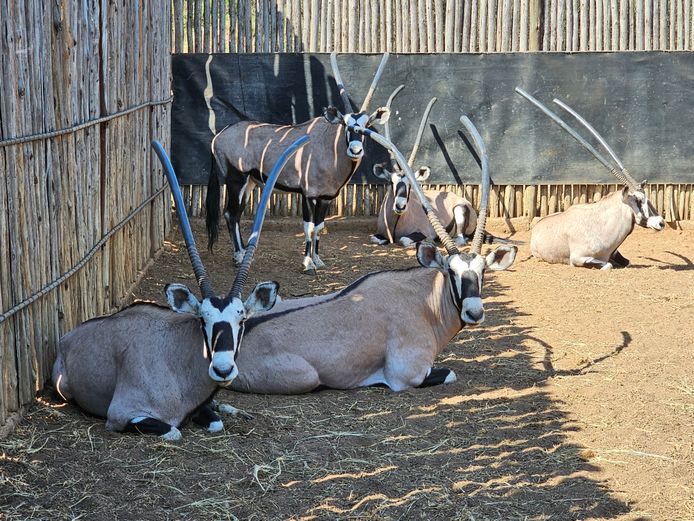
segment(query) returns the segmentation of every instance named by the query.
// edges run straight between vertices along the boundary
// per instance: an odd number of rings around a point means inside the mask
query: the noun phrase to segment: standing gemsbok
[[[277,183],[277,189],[301,194],[305,241],[303,265],[304,271],[314,274],[316,269],[324,266],[319,256],[319,235],[324,226],[324,219],[331,200],[335,198],[354,173],[364,155],[363,138],[348,129],[355,124],[366,128],[376,123],[383,123],[388,119],[389,111],[383,107],[369,115],[367,110],[388,58],[388,53],[384,54],[360,110],[355,112],[343,85],[337,64],[336,54],[330,56],[333,73],[347,114],[343,114],[333,106],[324,109],[323,115],[298,125],[279,125],[248,121],[243,121],[227,127],[218,133],[212,140],[213,168],[209,178],[206,202],[206,215],[209,244],[211,249],[218,236],[220,192],[220,178],[227,186],[227,195],[224,213],[233,247],[235,262],[240,262],[244,249],[239,223],[252,181],[263,183],[269,168],[283,150],[284,144],[304,135],[311,135],[311,142],[298,153],[293,162],[284,169]]]
[[[596,157],[625,187],[620,191],[609,194],[596,203],[573,205],[563,212],[553,214],[539,220],[532,229],[530,246],[532,255],[549,263],[567,263],[573,266],[606,269],[627,266],[630,262],[619,253],[618,248],[633,230],[634,224],[660,231],[666,226],[664,220],[649,201],[645,189],[646,182],[637,183],[605,140],[587,121],[567,105],[556,99],[552,100],[576,118],[599,142],[615,162],[616,166],[612,166],[598,151],[557,115],[518,86],[516,91],[538,107]]]
[[[394,161],[391,169],[385,164],[378,164],[373,167],[374,175],[388,182],[392,189],[387,191],[379,211],[376,232],[371,238],[371,242],[377,244],[399,243],[403,246],[411,246],[424,239],[435,239],[436,235],[421,206],[417,204],[409,205],[411,191],[409,178]],[[477,222],[477,214],[471,203],[464,198],[452,192],[432,190],[424,190],[424,194],[429,201],[438,219],[445,223],[447,231],[453,232],[457,246],[466,245],[466,236],[473,235]],[[425,110],[408,161],[409,167],[413,166],[429,114],[437,98],[432,98]],[[430,174],[430,167],[421,167],[415,174],[417,182],[422,183],[427,180]],[[393,100],[404,86],[402,85],[393,91],[387,102],[386,108],[390,109]],[[385,125],[385,138],[391,141],[389,120]]]
[[[485,319],[481,295],[484,270],[504,270],[513,263],[517,250],[515,246],[501,246],[484,256],[481,252],[490,182],[487,158],[482,141],[472,123],[465,117],[465,124],[477,145],[479,157],[483,158],[482,206],[470,253],[460,252],[432,211],[420,188],[413,181],[413,188],[449,254],[444,257],[432,243],[421,243],[416,253],[421,267],[377,272],[364,276],[340,291],[323,296],[284,300],[268,313],[261,313],[247,321],[243,349],[238,356],[239,376],[231,385],[231,389],[246,392],[285,394],[303,393],[322,388],[347,389],[383,383],[395,391],[415,387],[454,382],[457,376],[450,369],[432,367],[436,357],[463,328],[480,324]],[[366,134],[391,151],[410,179],[414,180],[414,174],[392,143],[369,129],[353,127],[355,132]]]
[[[256,312],[273,308],[279,287],[276,282],[259,283],[244,302],[241,295],[263,223],[264,211],[275,180],[289,156],[309,138],[305,137],[290,146],[278,160],[263,191],[246,254],[230,291],[226,296],[219,297],[213,292],[195,245],[176,178],[168,158],[158,142],[152,143],[165,168],[176,202],[176,207],[192,266],[203,298],[200,302],[184,284],[170,284],[164,289],[171,309],[151,303],[138,303],[114,314],[93,319],[85,322],[61,338],[52,377],[57,392],[66,400],[72,400],[89,413],[105,418],[108,430],[156,434],[169,441],[181,438],[178,426],[188,417],[213,433],[224,427],[210,403],[219,385],[228,386],[238,375],[237,358],[246,320]],[[227,412],[239,412],[232,407]]]

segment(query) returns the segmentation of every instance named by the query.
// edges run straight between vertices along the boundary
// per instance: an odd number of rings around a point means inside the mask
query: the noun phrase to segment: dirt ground
[[[14,433],[0,442],[0,519],[179,519],[330,520],[334,519],[521,520],[694,520],[694,231],[669,229],[660,233],[637,229],[620,249],[633,266],[608,272],[545,264],[530,257],[525,244],[511,270],[489,275],[485,287],[487,320],[481,328],[462,331],[441,356],[439,363],[456,370],[458,381],[451,385],[394,393],[380,387],[351,391],[327,391],[299,396],[266,396],[219,392],[219,399],[255,414],[253,421],[225,418],[225,432],[213,436],[192,425],[185,425],[181,442],[167,443],[152,437],[105,432],[103,421],[61,403],[47,390]],[[301,274],[301,224],[296,221],[267,222],[249,281],[278,279],[284,297],[335,291],[368,271],[416,265],[412,250],[368,244],[374,220],[332,220],[321,245],[327,268],[314,278]],[[164,302],[162,288],[167,281],[195,284],[181,237],[175,234],[133,295]],[[213,256],[202,253],[215,288],[228,288],[232,279],[228,240],[225,236]],[[203,224],[195,222],[196,236],[203,250]],[[513,238],[527,241],[530,233],[521,230]]]

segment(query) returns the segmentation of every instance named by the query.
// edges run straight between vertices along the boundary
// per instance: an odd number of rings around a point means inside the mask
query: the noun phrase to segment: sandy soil
[[[525,244],[511,270],[489,275],[485,288],[487,320],[482,328],[462,331],[441,356],[440,363],[454,369],[460,378],[452,385],[394,393],[379,387],[354,391],[328,391],[299,396],[260,396],[221,392],[219,398],[256,415],[251,421],[226,418],[226,432],[213,436],[191,425],[183,426],[183,441],[169,444],[153,438],[105,432],[103,421],[60,403],[48,389],[12,436],[0,442],[0,519],[292,519],[567,520],[571,519],[654,520],[694,520],[694,231],[669,229],[660,233],[637,229],[619,250],[633,262],[630,268],[605,272],[545,264],[530,257]],[[368,236],[373,220],[333,220],[321,244],[327,268],[314,278],[301,274],[301,224],[295,221],[267,222],[249,281],[278,279],[284,297],[328,292],[340,288],[368,271],[416,265],[413,250],[370,245]],[[162,302],[162,285],[175,281],[195,285],[181,238],[175,234],[133,295]],[[227,288],[233,278],[227,238],[213,255],[203,256],[215,288]],[[194,222],[197,240],[204,245],[202,223]],[[530,233],[521,230],[513,238],[527,241]]]

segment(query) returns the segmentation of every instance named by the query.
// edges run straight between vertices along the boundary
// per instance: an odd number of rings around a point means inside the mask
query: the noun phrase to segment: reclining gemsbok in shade
[[[472,135],[482,162],[482,206],[470,253],[460,252],[436,217],[403,156],[389,140],[366,128],[353,126],[350,131],[366,135],[391,151],[409,178],[416,195],[448,253],[444,257],[432,243],[421,243],[416,252],[421,267],[377,272],[366,275],[338,292],[322,296],[287,300],[278,303],[272,311],[258,314],[246,322],[244,345],[238,356],[239,377],[232,382],[230,389],[247,392],[282,394],[304,393],[323,388],[349,389],[383,383],[395,391],[456,381],[455,373],[449,369],[432,367],[436,357],[464,327],[478,325],[485,319],[481,295],[484,270],[504,270],[513,263],[517,250],[515,246],[501,246],[484,257],[481,252],[490,182],[487,157],[481,138],[470,121],[465,118],[464,124]]]
[[[538,221],[532,229],[530,246],[532,255],[549,263],[567,263],[573,266],[606,269],[626,267],[630,261],[621,255],[618,248],[633,230],[634,224],[660,231],[665,228],[665,222],[650,202],[645,190],[646,181],[637,183],[605,140],[585,119],[564,103],[556,99],[552,100],[576,118],[599,142],[615,162],[616,166],[612,166],[597,150],[557,115],[518,86],[516,91],[540,109],[573,137],[625,185],[624,189],[609,194],[596,203],[571,205],[566,211],[546,216]]]
[[[371,242],[377,244],[398,243],[403,246],[411,246],[425,239],[435,240],[436,234],[420,204],[410,204],[411,187],[407,176],[394,160],[390,169],[387,164],[376,164],[373,168],[374,175],[388,182],[390,186],[379,210],[376,233],[371,236]],[[456,245],[461,246],[467,244],[466,236],[472,236],[477,224],[477,214],[471,203],[464,198],[452,192],[433,190],[423,190],[424,194],[429,201],[437,218],[446,225],[446,230],[454,233]],[[408,161],[409,168],[413,166],[429,114],[437,98],[432,98],[425,110]],[[430,167],[421,167],[415,173],[416,181],[422,183],[427,180],[430,174]],[[391,109],[391,103],[404,86],[402,85],[394,90],[388,100],[386,108]],[[390,120],[385,123],[385,138],[391,142]]]
[[[211,432],[220,431],[224,426],[212,406],[212,399],[219,385],[227,386],[239,375],[236,359],[243,336],[244,324],[255,312],[270,309],[275,303],[278,286],[276,282],[258,283],[245,301],[240,298],[262,227],[266,205],[279,172],[291,155],[310,138],[304,136],[289,147],[278,159],[264,188],[246,253],[230,291],[226,296],[215,296],[196,247],[173,169],[161,145],[155,141],[153,145],[165,168],[176,203],[176,207],[192,266],[203,298],[200,302],[184,284],[170,284],[164,289],[171,309],[151,303],[137,303],[114,314],[93,319],[85,322],[61,338],[52,376],[55,389],[66,400],[72,400],[89,413],[106,418],[106,429],[117,431],[156,434],[167,440],[180,440],[179,426],[188,417]],[[227,407],[226,412],[238,413],[233,407]]]
[[[323,115],[297,125],[280,125],[249,121],[242,121],[225,128],[216,135],[212,141],[213,167],[209,177],[206,201],[206,218],[209,249],[215,243],[218,235],[220,200],[220,179],[226,184],[227,193],[224,215],[232,242],[234,261],[238,263],[244,255],[244,249],[239,223],[253,181],[263,183],[270,167],[281,153],[285,143],[304,135],[311,135],[311,142],[296,155],[295,160],[284,169],[276,183],[279,190],[301,194],[305,241],[303,268],[307,273],[314,274],[316,269],[325,266],[319,256],[319,235],[324,226],[324,219],[330,203],[352,176],[364,155],[363,137],[348,129],[353,126],[369,127],[376,123],[384,123],[389,117],[389,110],[382,106],[369,116],[367,111],[389,55],[384,54],[360,110],[356,112],[343,85],[337,64],[336,54],[330,56],[333,73],[346,111],[343,115],[335,106],[324,109]]]

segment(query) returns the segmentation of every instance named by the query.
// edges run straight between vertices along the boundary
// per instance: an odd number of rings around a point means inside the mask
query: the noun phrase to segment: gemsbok
[[[379,384],[384,384],[394,391],[453,382],[457,377],[451,369],[433,367],[436,357],[463,328],[479,325],[485,318],[481,295],[484,270],[504,270],[513,263],[518,249],[514,246],[501,246],[486,255],[481,254],[490,182],[487,157],[481,138],[469,119],[466,126],[472,134],[482,160],[482,206],[470,253],[460,252],[432,211],[420,188],[414,183],[413,188],[449,255],[442,255],[432,243],[421,243],[416,251],[420,267],[377,272],[366,275],[340,291],[327,295],[281,301],[271,312],[257,314],[246,322],[244,346],[238,357],[239,377],[232,382],[230,389],[244,392],[282,394],[299,394],[323,388],[348,389]],[[414,174],[392,143],[369,129],[354,127],[354,131],[365,134],[390,150],[410,179],[414,180]]]
[[[175,198],[177,211],[194,273],[203,298],[200,302],[184,284],[170,284],[164,289],[171,309],[151,303],[137,303],[114,314],[93,319],[83,323],[61,338],[52,375],[53,385],[64,400],[72,400],[85,411],[106,419],[106,428],[113,431],[155,434],[166,440],[179,440],[182,434],[178,428],[187,417],[212,432],[220,431],[224,426],[212,406],[212,399],[219,386],[228,386],[238,375],[237,359],[247,319],[256,312],[271,309],[276,300],[278,286],[276,282],[258,283],[244,302],[241,294],[262,227],[265,208],[279,171],[293,153],[309,139],[305,136],[290,146],[279,158],[264,188],[246,253],[229,293],[219,298],[213,291],[196,247],[173,169],[161,145],[155,141],[153,145],[164,167]],[[233,407],[227,407],[225,412],[238,413]]]
[[[411,192],[410,181],[396,162],[392,162],[392,169],[386,164],[376,164],[373,168],[374,175],[386,181],[390,186],[379,210],[376,233],[371,236],[371,243],[382,245],[392,243],[398,243],[403,246],[412,246],[425,239],[435,240],[436,235],[420,204],[409,204]],[[477,214],[471,203],[464,198],[452,192],[433,190],[424,190],[424,194],[429,201],[437,217],[455,237],[455,241],[458,246],[464,246],[467,241],[466,236],[471,237],[477,225]],[[408,160],[408,164],[412,169],[429,114],[437,98],[432,98],[425,110]],[[423,183],[428,179],[431,171],[429,167],[420,167],[415,173],[416,182]],[[387,102],[386,108],[391,109],[391,103],[404,86],[402,85],[393,91]],[[385,125],[385,139],[392,141],[390,133],[390,120]]]
[[[634,224],[660,231],[666,226],[664,220],[650,202],[645,189],[646,181],[637,183],[605,140],[586,120],[566,104],[557,99],[552,100],[577,119],[596,139],[613,159],[615,166],[611,165],[594,147],[557,115],[518,86],[516,91],[536,106],[572,136],[625,185],[623,189],[609,194],[597,202],[573,205],[563,212],[551,214],[539,220],[532,228],[530,246],[532,255],[549,263],[567,263],[573,266],[604,269],[628,266],[629,261],[617,250],[633,230]]]
[[[238,263],[243,256],[244,250],[239,223],[252,182],[263,183],[270,167],[281,153],[285,143],[304,135],[312,136],[311,142],[298,153],[293,162],[284,169],[277,183],[278,190],[301,194],[305,244],[303,266],[305,272],[315,275],[315,269],[325,266],[319,256],[319,237],[329,205],[352,176],[364,155],[363,137],[348,129],[353,126],[369,127],[376,123],[384,123],[389,117],[389,110],[382,106],[369,115],[368,108],[388,58],[388,53],[384,54],[359,112],[355,111],[347,94],[338,69],[336,54],[330,56],[333,74],[346,111],[344,115],[336,108],[331,106],[324,109],[323,115],[297,125],[280,125],[249,121],[242,121],[225,128],[214,137],[211,147],[214,160],[208,183],[206,202],[206,217],[209,247],[213,246],[218,236],[220,197],[220,179],[228,187],[224,213],[233,247],[234,261]]]

